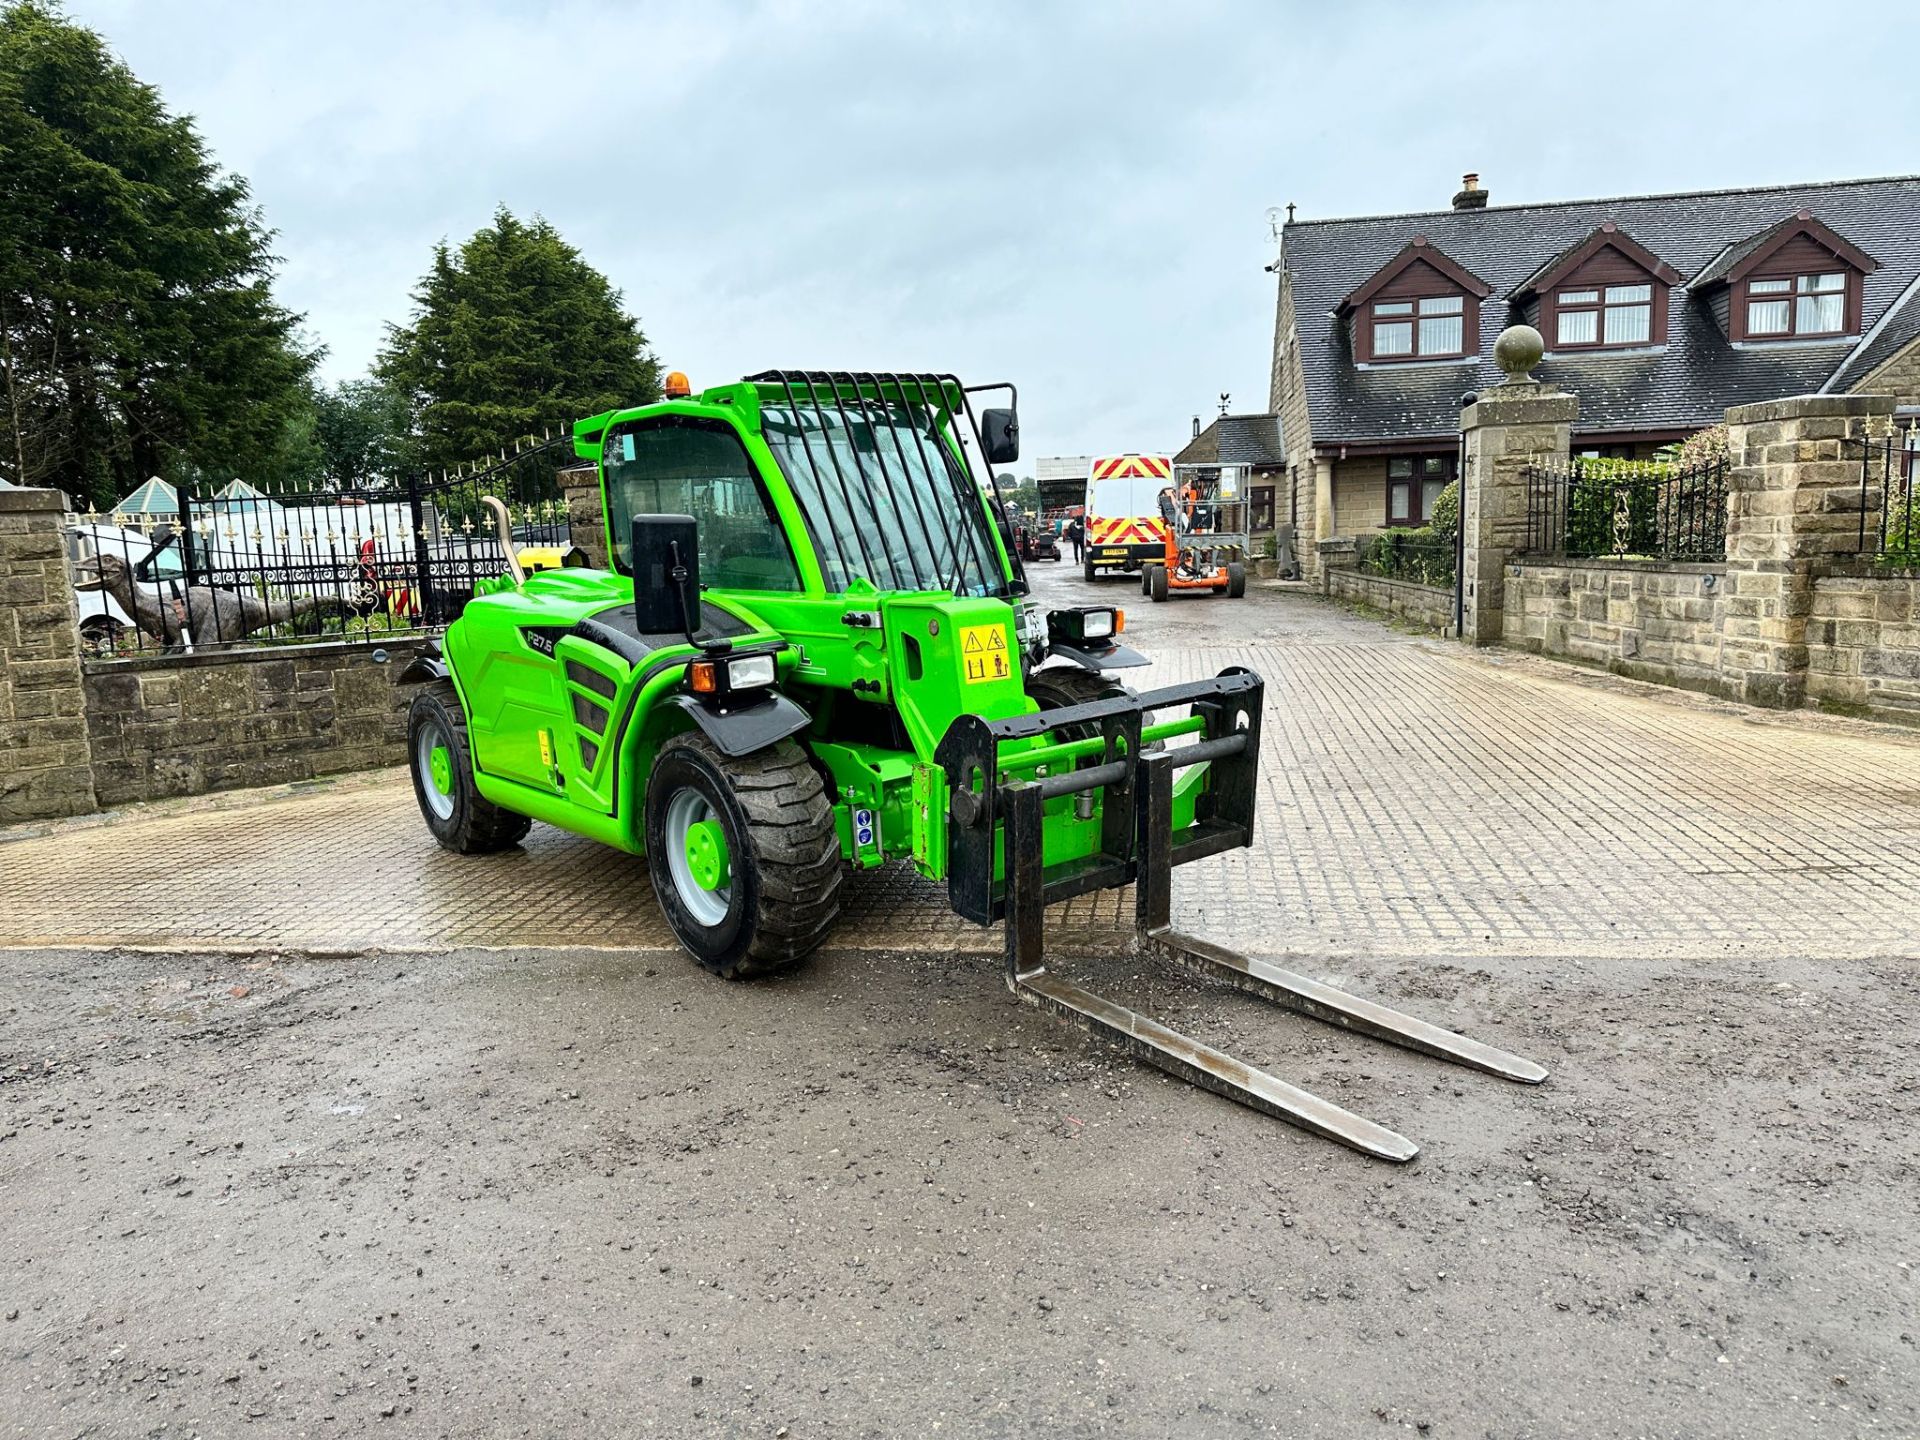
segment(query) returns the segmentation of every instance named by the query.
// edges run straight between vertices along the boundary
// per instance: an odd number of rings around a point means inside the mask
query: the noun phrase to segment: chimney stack
[[[1463,177],[1461,190],[1452,197],[1452,208],[1459,211],[1483,208],[1488,204],[1488,192],[1480,186],[1478,173],[1468,172]]]

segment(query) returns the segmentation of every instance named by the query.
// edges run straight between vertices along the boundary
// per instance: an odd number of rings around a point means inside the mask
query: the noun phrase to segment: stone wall
[[[1539,653],[1585,661],[1634,678],[1721,694],[1717,597],[1724,587],[1725,565],[1592,561],[1541,562],[1529,560],[1508,565],[1503,620],[1503,643]]]
[[[1807,696],[1811,702],[1836,707],[1865,707],[1886,717],[1920,724],[1920,572],[1876,573],[1856,570],[1819,576],[1814,582],[1808,630]]]
[[[1730,457],[1725,562],[1716,565],[1550,559],[1514,554],[1505,561],[1500,636],[1509,645],[1598,664],[1628,676],[1704,690],[1746,703],[1788,708],[1810,703],[1864,708],[1890,718],[1920,720],[1920,574],[1879,570],[1857,556],[1863,507],[1880,503],[1860,482],[1859,442],[1885,433],[1895,407],[1889,395],[1806,395],[1728,410]],[[1469,474],[1485,494],[1500,494],[1503,476],[1470,463]],[[1492,438],[1511,451],[1512,438],[1488,426]],[[1483,589],[1480,611],[1493,609]]]
[[[1384,528],[1386,524],[1387,464],[1385,457],[1355,457],[1336,462],[1334,468],[1334,535],[1357,537]]]
[[[1402,580],[1370,575],[1351,568],[1330,568],[1325,572],[1324,593],[1339,600],[1360,603],[1437,632],[1447,630],[1453,623],[1454,594],[1452,590],[1433,587]]]
[[[83,703],[74,596],[63,544],[64,501],[56,491],[11,488],[0,491],[0,823],[84,814],[97,808]]]
[[[86,729],[90,733],[93,783],[101,806],[312,779],[321,775],[400,764],[405,760],[406,709],[415,687],[396,683],[419,644],[404,641],[378,652],[360,644],[325,644],[258,650],[86,662],[84,683]]]

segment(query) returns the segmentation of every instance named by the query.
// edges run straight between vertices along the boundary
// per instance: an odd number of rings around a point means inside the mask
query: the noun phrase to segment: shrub
[[[1457,479],[1448,483],[1434,502],[1429,527],[1434,532],[1449,537],[1458,536],[1460,523],[1460,500],[1459,483]]]
[[[1662,459],[1669,460],[1682,469],[1726,463],[1730,460],[1729,432],[1725,423],[1719,423],[1697,432],[1681,442],[1664,447],[1658,452]]]
[[[1410,529],[1389,529],[1372,536],[1359,547],[1358,567],[1366,573],[1428,585],[1444,587],[1454,584],[1456,533],[1442,533],[1436,525]]]

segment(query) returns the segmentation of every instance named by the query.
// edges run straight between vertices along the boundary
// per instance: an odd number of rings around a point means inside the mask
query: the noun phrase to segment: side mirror
[[[1020,452],[1017,411],[1010,408],[991,408],[983,411],[981,417],[982,440],[986,462],[991,466],[1009,464],[1018,460]]]
[[[630,556],[637,630],[643,634],[683,633],[691,640],[703,617],[700,596],[697,522],[689,515],[637,515],[632,518]]]

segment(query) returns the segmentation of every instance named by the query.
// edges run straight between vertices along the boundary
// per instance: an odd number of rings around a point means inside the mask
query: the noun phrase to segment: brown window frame
[[[1268,532],[1275,528],[1275,486],[1269,485],[1251,487],[1249,510],[1249,533]]]
[[[1621,283],[1597,282],[1590,284],[1556,286],[1552,292],[1552,338],[1547,345],[1551,351],[1649,348],[1658,343],[1658,323],[1661,319],[1660,283],[1650,276],[1634,284],[1648,292],[1644,300],[1611,303],[1606,297],[1610,290],[1633,288]],[[1647,313],[1647,334],[1644,339],[1623,341],[1606,340],[1606,318],[1608,310],[1644,309]],[[1591,312],[1595,317],[1595,339],[1591,341],[1570,341],[1559,338],[1561,316]],[[1596,296],[1592,302],[1568,302],[1566,296],[1589,292]]]
[[[1385,503],[1383,529],[1421,528],[1431,522],[1431,512],[1424,500],[1425,478],[1420,469],[1427,461],[1439,460],[1442,464],[1443,486],[1458,479],[1458,454],[1455,449],[1407,455],[1394,455],[1386,457]],[[1393,519],[1393,492],[1397,482],[1409,486],[1409,500],[1412,519]],[[1409,462],[1414,468],[1407,477],[1397,477],[1392,474],[1395,462]]]
[[[1467,348],[1470,329],[1469,308],[1476,303],[1470,295],[1457,288],[1415,296],[1381,296],[1367,303],[1362,323],[1367,326],[1366,337],[1367,363],[1390,364],[1464,358],[1469,352]],[[1461,336],[1460,349],[1428,352],[1420,349],[1421,321],[1425,318],[1458,318]],[[1376,327],[1381,324],[1404,324],[1409,325],[1411,349],[1404,353],[1380,354],[1376,344]],[[1432,300],[1459,300],[1460,309],[1456,316],[1451,314],[1423,317],[1419,306]],[[1379,315],[1379,308],[1383,306],[1408,306],[1405,314]]]
[[[1837,259],[1833,267],[1812,271],[1796,271],[1784,273],[1756,273],[1742,278],[1738,300],[1743,339],[1756,342],[1835,338],[1852,335],[1858,272]],[[1833,291],[1800,291],[1800,282],[1835,274],[1841,276],[1842,284],[1838,292],[1841,302],[1840,328],[1814,331],[1798,329],[1800,302],[1802,296],[1831,295]],[[1754,303],[1786,303],[1789,325],[1785,330],[1754,331],[1751,321],[1751,308]],[[1753,295],[1752,288],[1755,283],[1785,283],[1788,289]]]

